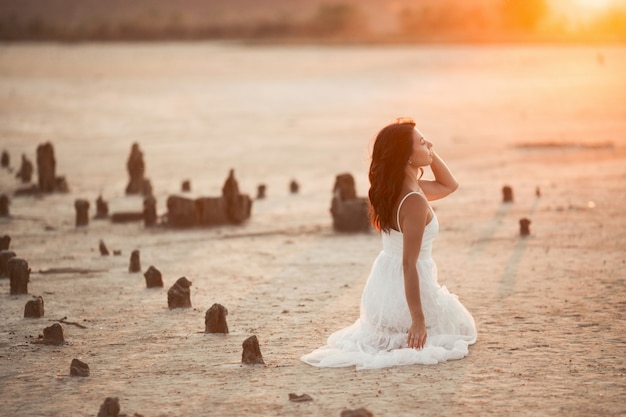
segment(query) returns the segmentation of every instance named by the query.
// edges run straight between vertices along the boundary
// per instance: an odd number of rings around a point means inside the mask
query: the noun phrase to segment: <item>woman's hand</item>
[[[409,328],[408,335],[407,343],[410,348],[421,349],[425,346],[427,338],[427,331],[425,322],[423,318],[419,319],[413,321],[411,327]]]

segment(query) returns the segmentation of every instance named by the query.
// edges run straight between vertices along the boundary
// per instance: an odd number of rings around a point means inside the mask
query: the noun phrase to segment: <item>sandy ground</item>
[[[119,397],[123,413],[150,416],[338,416],[342,410],[365,407],[376,416],[447,416],[626,415],[626,101],[626,48],[614,47],[379,48],[253,47],[214,44],[88,45],[5,45],[0,47],[0,139],[15,169],[23,152],[33,160],[36,145],[50,139],[55,144],[59,173],[67,176],[72,193],[12,198],[11,217],[0,219],[0,233],[12,236],[11,248],[33,268],[28,293],[45,299],[45,318],[22,319],[27,296],[10,296],[8,279],[0,279],[0,415],[15,416],[95,416],[105,397]],[[314,368],[299,362],[299,356],[323,344],[327,335],[357,319],[360,292],[381,242],[378,234],[337,234],[331,229],[330,190],[336,173],[347,171],[356,175],[358,194],[366,194],[367,144],[378,129],[398,115],[412,115],[455,172],[462,186],[451,198],[433,203],[442,226],[434,250],[441,283],[457,294],[475,318],[480,337],[465,359],[432,366],[411,366],[372,371]],[[124,196],[126,157],[134,140],[141,144],[162,213],[166,196],[177,192],[182,179],[190,178],[196,195],[217,195],[229,168],[234,166],[242,189],[254,196],[257,183],[268,183],[268,199],[255,201],[251,220],[243,226],[188,230],[146,229],[141,223],[117,224],[93,219],[87,227],[74,227],[74,199],[104,196],[113,211],[140,207],[140,199]],[[180,275],[192,280],[192,309],[167,309],[167,290]],[[230,335],[204,335],[204,313],[215,301],[227,307]],[[144,276],[127,272],[131,250],[140,249],[143,271],[153,264],[164,274],[164,289],[146,289]],[[45,327],[62,318],[82,325],[63,324],[66,343],[59,347],[32,344]],[[241,342],[254,333],[259,339],[266,366],[241,366]],[[88,363],[92,374],[88,378],[69,377],[69,365],[74,357]],[[18,185],[13,172],[0,170],[1,191],[10,194]],[[506,183],[514,187],[515,203],[502,205],[500,188]],[[123,255],[102,257],[97,250],[100,238]],[[518,219],[531,218],[531,237],[519,238]],[[286,185],[294,177],[302,184],[301,193],[290,196]],[[290,403],[288,393],[309,394],[313,402]],[[53,268],[89,269],[82,273],[42,273]]]

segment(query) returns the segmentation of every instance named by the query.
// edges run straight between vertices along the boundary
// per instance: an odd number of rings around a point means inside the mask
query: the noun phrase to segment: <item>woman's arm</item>
[[[408,332],[408,338],[407,342],[409,347],[420,349],[425,345],[427,336],[426,326],[421,303],[421,297],[419,285],[419,277],[416,265],[420,250],[424,231],[428,219],[429,209],[427,201],[421,195],[411,195],[404,203],[401,208],[400,217],[400,222],[403,234],[403,270],[405,294],[412,320],[412,324]]]
[[[440,199],[452,193],[458,188],[458,184],[454,176],[441,157],[433,150],[433,159],[430,166],[436,180],[419,180],[419,184],[429,201]]]

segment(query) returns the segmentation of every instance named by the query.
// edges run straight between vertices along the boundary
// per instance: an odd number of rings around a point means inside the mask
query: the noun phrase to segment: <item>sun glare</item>
[[[587,11],[588,12],[599,12],[604,11],[614,4],[614,0],[573,0],[573,2],[581,8],[583,12]]]

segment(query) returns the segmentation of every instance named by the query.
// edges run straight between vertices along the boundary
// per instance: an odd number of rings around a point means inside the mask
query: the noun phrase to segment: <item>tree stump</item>
[[[266,196],[266,185],[264,184],[260,184],[257,188],[257,194],[256,198],[259,199],[264,199]]]
[[[68,193],[69,191],[69,187],[67,183],[66,178],[63,176],[57,176],[55,180],[55,186],[56,186],[55,190],[62,193]]]
[[[136,221],[142,221],[144,217],[143,209],[142,211],[136,211],[138,212],[128,211],[118,212],[112,213],[111,218],[111,223],[124,223]]]
[[[199,224],[195,201],[191,199],[178,196],[170,196],[167,200],[167,210],[168,208],[167,220],[168,224],[174,227],[189,227],[196,226]]]
[[[340,417],[371,417],[375,416],[368,410],[364,408],[358,408],[360,409],[350,410],[345,410],[341,412]]]
[[[150,266],[144,274],[145,279],[147,288],[163,287],[162,275],[160,271],[153,266]]]
[[[5,150],[3,150],[2,153],[0,160],[0,163],[3,168],[8,168],[10,165],[10,157],[9,153]]]
[[[63,345],[65,341],[64,338],[64,333],[63,328],[60,324],[56,323],[48,327],[44,328],[43,333],[43,338],[40,343],[47,345],[53,345],[58,346]]]
[[[100,195],[96,201],[96,214],[94,218],[97,219],[103,219],[107,218],[109,214],[109,210],[108,203],[104,200],[103,199],[101,195]]]
[[[519,220],[520,228],[520,234],[523,238],[530,235],[530,231],[529,227],[532,221],[526,218],[523,218]]]
[[[152,196],[148,196],[144,198],[143,205],[143,215],[144,223],[145,227],[151,227],[157,224],[157,212],[156,207],[157,203],[156,199]]]
[[[9,197],[5,194],[3,193],[4,194],[0,194],[0,217],[9,217],[9,209],[10,201]]]
[[[28,294],[28,285],[30,273],[31,271],[26,260],[14,257],[9,259],[7,263],[10,281],[10,295],[24,294]]]
[[[132,143],[131,150],[127,163],[127,168],[130,179],[125,191],[128,194],[142,194],[144,187],[144,182],[145,166],[143,158],[143,154],[140,149],[138,143]]]
[[[143,185],[141,190],[141,194],[145,197],[153,196],[153,188],[150,179],[144,177],[143,181]]]
[[[129,272],[132,273],[141,272],[140,259],[140,254],[139,250],[133,250],[130,257]]]
[[[370,223],[369,212],[370,208],[368,199],[357,197],[354,178],[351,174],[347,173],[337,174],[333,190],[333,194],[330,211],[333,218],[333,226],[334,230],[342,232],[349,232],[370,231]]]
[[[233,222],[237,222],[239,215],[239,190],[238,183],[234,176],[234,170],[230,168],[229,174],[223,186],[222,191],[222,195],[226,202],[226,210],[228,218]]]
[[[180,277],[175,283],[168,291],[168,306],[170,309],[177,308],[191,308],[190,293],[190,287],[193,283],[185,277]]]
[[[110,253],[104,241],[100,239],[99,244],[99,250],[102,256],[106,256],[110,255]]]
[[[120,408],[119,399],[116,397],[107,397],[103,403],[100,407],[97,417],[120,417]]]
[[[34,168],[32,162],[27,158],[25,154],[22,154],[22,158],[21,165],[16,175],[16,177],[20,179],[22,183],[27,183],[31,182]]]
[[[222,333],[224,334],[229,333],[226,317],[228,315],[228,311],[222,304],[215,303],[208,309],[205,315],[205,333]]]
[[[297,194],[299,191],[299,186],[298,182],[295,181],[297,180],[292,180],[289,185],[290,193],[295,194]]]
[[[9,235],[4,235],[0,237],[0,251],[3,250],[8,250],[9,248],[11,239]]]
[[[258,364],[265,364],[260,349],[258,340],[255,334],[244,341],[242,345],[243,349],[242,356],[242,363],[251,365]]]
[[[49,142],[42,144],[37,147],[37,168],[39,189],[41,192],[50,193],[56,190],[56,163],[53,145]]]
[[[1,250],[0,253],[0,277],[9,277],[8,262],[10,259],[16,256],[16,253],[13,251],[7,249],[5,250]]]
[[[514,199],[513,198],[513,190],[511,186],[505,185],[502,189],[503,199],[503,203],[512,203]]]
[[[222,197],[202,197],[195,200],[196,214],[200,226],[207,226],[227,224],[229,223],[229,219],[227,213],[226,200]]]
[[[74,202],[76,213],[76,227],[87,226],[89,222],[89,213],[88,215],[90,205],[89,201],[82,199],[78,199]]]
[[[44,301],[41,296],[37,296],[27,302],[25,306],[24,313],[24,318],[40,318],[44,316]]]
[[[190,192],[191,190],[191,184],[190,180],[184,180],[181,185],[181,191],[184,192]]]
[[[87,377],[91,374],[90,373],[89,366],[85,363],[77,359],[73,359],[70,366],[70,376]]]

